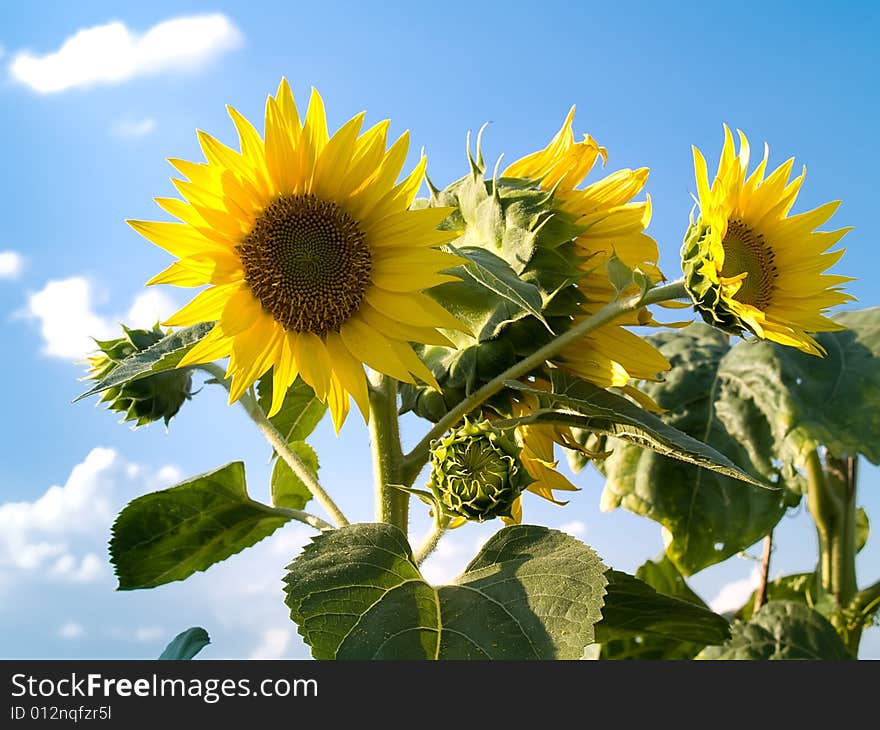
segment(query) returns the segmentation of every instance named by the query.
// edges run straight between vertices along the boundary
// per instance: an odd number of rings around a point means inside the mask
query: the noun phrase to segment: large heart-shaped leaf
[[[120,387],[126,384],[154,374],[175,368],[187,352],[213,329],[213,321],[194,325],[172,332],[145,350],[132,354],[111,371],[109,375],[96,383],[92,388],[75,399],[77,401],[113,387]]]
[[[698,655],[696,659],[734,660],[849,659],[853,658],[846,648],[832,625],[821,614],[799,603],[788,601],[774,601],[766,604],[748,623],[737,622],[732,628],[732,639],[724,645],[708,647]]]
[[[606,642],[615,639],[650,635],[703,644],[721,644],[730,637],[729,624],[725,619],[702,605],[660,593],[644,581],[622,572],[611,570],[607,575],[609,580],[602,621],[597,626],[597,641]]]
[[[757,542],[779,521],[787,505],[797,500],[790,489],[774,491],[746,488],[729,473],[701,469],[616,439],[608,444],[614,451],[602,466],[607,478],[602,498],[603,510],[620,506],[659,522],[668,530],[667,554],[681,572],[688,575],[723,560]],[[661,421],[705,443],[768,482],[798,490],[798,478],[771,436],[772,425],[745,393],[737,400],[727,390],[737,382],[726,377],[723,363],[728,362],[729,337],[701,324],[652,338],[673,366],[662,383],[645,383],[642,388],[666,410]],[[726,408],[735,424],[724,424],[714,406],[721,392],[725,390]]]
[[[838,314],[834,319],[849,329],[817,334],[816,339],[827,351],[825,358],[818,358],[795,349],[766,342],[743,342],[733,348],[723,363],[724,376],[733,383],[726,393],[720,393],[717,408],[726,424],[737,416],[739,403],[746,394],[766,417],[778,442],[785,444],[795,459],[801,461],[804,454],[821,443],[837,456],[860,453],[874,463],[880,463],[880,307]],[[734,400],[728,405],[725,399],[728,393]]]
[[[287,604],[300,632],[318,659],[578,659],[594,638],[594,624],[600,619],[606,582],[605,567],[590,548],[567,534],[541,527],[522,525],[507,527],[495,534],[456,581],[436,588],[426,583],[413,559],[411,548],[400,530],[388,524],[358,524],[318,535],[290,565],[286,580]]]
[[[615,580],[616,571],[611,571],[603,622],[597,626],[597,634],[602,642],[600,658],[605,660],[660,659],[692,659],[708,644],[721,644],[731,637],[727,619],[712,612],[699,596],[688,586],[684,578],[671,561],[664,555],[653,561],[646,561],[636,572],[637,584],[630,575],[623,580]],[[621,609],[617,618],[609,606],[620,604]],[[607,622],[608,636],[603,640],[603,626]]]
[[[265,538],[291,519],[279,511],[250,499],[246,492],[243,462],[233,462],[208,473],[194,477],[174,487],[142,496],[129,503],[118,515],[112,529],[110,552],[121,590],[153,587],[185,578],[197,571],[202,571]]]

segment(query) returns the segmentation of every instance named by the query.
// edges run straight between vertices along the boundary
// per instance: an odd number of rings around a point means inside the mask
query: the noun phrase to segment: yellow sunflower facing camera
[[[841,201],[830,202],[804,213],[789,215],[804,179],[805,173],[789,181],[794,162],[792,158],[767,175],[768,150],[765,145],[764,157],[752,173],[748,174],[750,150],[746,136],[738,131],[740,146],[737,154],[732,133],[725,124],[725,140],[716,176],[710,186],[706,161],[696,146],[693,150],[700,217],[690,227],[682,249],[685,282],[696,307],[707,322],[736,335],[748,331],[759,337],[821,356],[825,350],[807,333],[840,330],[844,327],[824,316],[827,309],[853,299],[839,287],[852,278],[823,273],[840,259],[846,249],[828,252],[851,228],[826,231],[814,230],[828,221]]]
[[[322,98],[313,90],[305,118],[301,121],[288,81],[282,80],[276,95],[267,99],[264,138],[236,109],[228,108],[240,140],[240,152],[199,131],[205,164],[171,159],[171,164],[188,180],[173,180],[183,200],[159,198],[157,204],[182,222],[128,221],[141,234],[179,259],[148,283],[207,288],[163,324],[176,327],[215,321],[212,331],[185,356],[181,367],[229,357],[227,376],[232,378],[230,402],[235,401],[259,378],[272,369],[273,395],[269,416],[278,411],[288,387],[299,374],[328,403],[337,431],[347,415],[351,395],[367,418],[370,412],[365,366],[403,381],[436,382],[409,343],[447,344],[438,327],[461,329],[460,322],[421,291],[456,278],[442,272],[460,262],[458,258],[436,248],[455,236],[435,228],[449,213],[449,209],[408,210],[424,178],[425,158],[399,183],[408,148],[408,132],[387,148],[388,120],[362,132],[363,113],[356,115],[330,137]]]

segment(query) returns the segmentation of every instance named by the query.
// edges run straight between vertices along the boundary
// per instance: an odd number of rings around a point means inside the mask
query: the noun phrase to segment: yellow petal
[[[303,378],[315,391],[319,397],[324,398],[329,390],[330,386],[331,366],[330,360],[323,342],[317,335],[309,332],[301,332],[294,340],[294,355]]]
[[[378,372],[389,375],[400,381],[414,383],[413,378],[405,363],[403,363],[392,345],[392,341],[381,335],[356,317],[347,321],[341,328],[339,333],[342,340],[351,355]]]
[[[366,422],[369,420],[370,408],[367,380],[362,363],[352,357],[339,335],[331,332],[325,336],[325,343],[328,354],[333,364],[334,373],[344,389],[352,395]]]
[[[163,322],[163,326],[187,326],[202,322],[209,322],[219,319],[230,295],[241,288],[241,283],[234,283],[211,287],[199,293],[194,299],[172,316]]]
[[[293,354],[293,336],[289,333],[285,333],[280,342],[277,359],[273,366],[273,392],[271,406],[267,416],[272,417],[280,411],[288,389],[298,375],[296,364]]]

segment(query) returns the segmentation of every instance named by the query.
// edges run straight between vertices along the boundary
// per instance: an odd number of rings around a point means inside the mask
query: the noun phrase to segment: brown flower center
[[[337,331],[359,308],[371,279],[371,253],[363,232],[355,220],[334,203],[322,200],[310,195],[280,195],[266,207],[237,249],[244,268],[245,280],[266,311],[289,331],[310,332],[320,336]]]
[[[742,281],[739,291],[734,295],[734,299],[762,310],[766,308],[772,300],[775,281],[778,277],[778,269],[775,263],[775,254],[762,235],[739,220],[730,220],[728,224],[727,232],[722,242],[724,253],[724,262],[721,272],[722,277],[734,277],[745,272],[749,275]]]

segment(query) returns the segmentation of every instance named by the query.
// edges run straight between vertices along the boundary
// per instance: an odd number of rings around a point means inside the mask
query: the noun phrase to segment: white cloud
[[[149,470],[139,469],[134,480],[128,463],[113,449],[94,448],[83,462],[74,467],[64,485],[51,486],[34,501],[8,502],[0,505],[0,574],[38,572],[51,580],[78,583],[91,583],[111,574],[103,545],[93,543],[95,534],[102,533],[105,542],[114,517],[123,503],[135,494],[167,486],[167,482]]]
[[[58,50],[42,55],[24,51],[15,54],[8,68],[13,78],[40,93],[48,94],[79,87],[84,88],[102,84],[117,84],[136,77],[167,72],[191,72],[199,69],[225,52],[238,48],[243,42],[243,35],[225,15],[216,13],[172,18],[153,26],[141,34],[131,31],[122,21],[113,21],[103,25],[81,29],[64,41]]]
[[[587,528],[584,522],[578,520],[574,520],[560,525],[555,529],[565,532],[574,537],[578,538],[582,538],[585,536]]]
[[[155,626],[142,626],[135,629],[133,636],[135,640],[139,642],[150,643],[155,642],[165,636],[166,632],[163,628]]]
[[[722,586],[718,593],[709,603],[710,608],[717,613],[723,613],[737,610],[745,604],[759,584],[760,580],[760,570],[756,565],[748,577],[728,583]]]
[[[79,638],[83,636],[85,632],[84,627],[79,623],[72,621],[68,621],[59,628],[58,634],[61,638],[70,640]]]
[[[128,326],[148,329],[153,327],[156,323],[169,317],[175,312],[178,307],[165,293],[157,289],[151,289],[137,295],[123,320]]]
[[[40,291],[30,295],[25,313],[27,317],[39,320],[44,344],[43,352],[48,355],[68,360],[79,360],[96,348],[93,339],[110,339],[120,336],[120,321],[131,327],[149,328],[175,311],[178,307],[166,294],[157,290],[149,290],[136,296],[126,314],[121,316],[104,316],[95,312],[96,296],[92,283],[84,277],[75,276],[66,279],[49,281]]]
[[[425,561],[420,568],[427,581],[433,585],[440,585],[448,583],[462,573],[464,569],[498,528],[498,523],[491,521],[482,524],[470,523],[446,533],[439,542],[435,550]],[[413,536],[416,545],[419,536]]]
[[[36,657],[59,656],[62,638],[78,638],[77,651],[87,656],[145,658],[157,657],[173,636],[190,626],[205,626],[211,637],[211,645],[202,653],[210,657],[304,658],[308,655],[284,604],[283,582],[285,568],[316,532],[302,524],[291,523],[257,545],[185,580],[151,590],[115,591],[106,545],[115,515],[134,497],[169,486],[180,479],[181,470],[173,466],[154,467],[129,461],[114,449],[94,448],[61,485],[50,487],[31,500],[0,504],[0,635],[6,637],[3,650],[9,654]],[[39,625],[63,627],[84,611],[88,612],[87,630],[68,629],[47,637]],[[16,621],[38,610],[42,624]]]
[[[278,659],[284,657],[293,634],[292,629],[282,628],[265,629],[262,636],[262,640],[249,656],[250,659]]]
[[[24,267],[24,258],[20,253],[10,250],[0,251],[0,279],[15,279],[20,275]]]
[[[149,117],[137,120],[128,119],[119,121],[111,127],[111,132],[114,136],[131,139],[143,137],[155,131],[157,124],[155,118]]]

